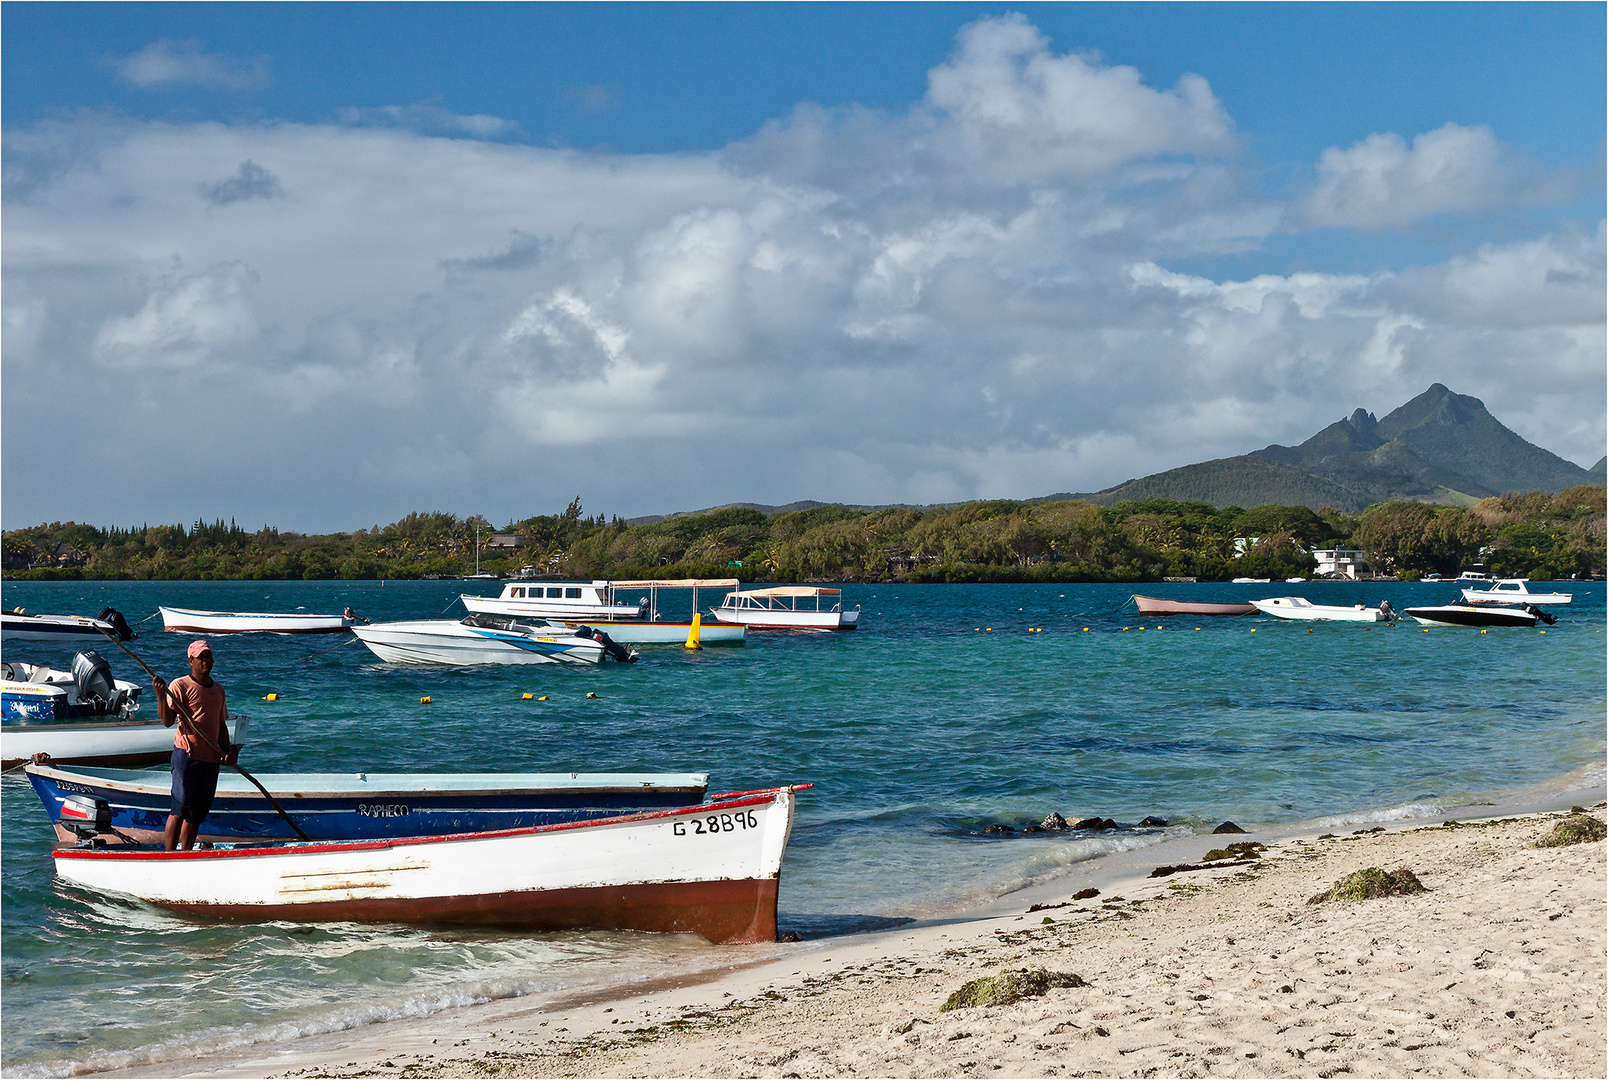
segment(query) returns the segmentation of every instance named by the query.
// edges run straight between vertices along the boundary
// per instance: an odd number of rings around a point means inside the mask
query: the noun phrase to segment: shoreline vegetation
[[[1593,781],[1583,810],[1559,792],[1542,808],[1467,807],[1447,819],[1319,834],[1261,835],[1258,854],[1158,879],[1144,868],[1167,859],[1197,860],[1216,838],[1199,834],[1130,853],[1122,865],[1079,864],[1064,878],[1015,893],[976,911],[886,931],[763,948],[721,970],[650,983],[499,1000],[363,1027],[115,1070],[121,1076],[437,1077],[842,1076],[1602,1076],[1605,1071],[1605,989],[1602,788]],[[1352,882],[1410,878],[1419,888],[1356,890]]]
[[[936,507],[860,509],[835,504],[770,514],[742,504],[638,523],[585,515],[578,497],[561,514],[537,515],[497,528],[481,516],[417,511],[390,525],[312,536],[266,526],[253,533],[231,522],[105,528],[72,522],[43,524],[3,533],[5,580],[398,580],[459,577],[478,569],[490,574],[591,579],[734,577],[746,582],[822,582],[989,583],[993,582],[1142,583],[1177,578],[1222,582],[1239,576],[1281,579],[1313,573],[1311,550],[1343,546],[1364,551],[1374,575],[1413,580],[1430,573],[1452,575],[1474,563],[1486,564],[1493,575],[1553,579],[1602,577],[1608,560],[1604,484],[1564,490],[1492,497],[1465,508],[1406,501],[1383,502],[1355,514],[1303,506],[1215,507],[1208,503],[1156,498],[1101,506],[1081,501],[983,501]],[[517,538],[517,548],[492,547],[492,534]]]

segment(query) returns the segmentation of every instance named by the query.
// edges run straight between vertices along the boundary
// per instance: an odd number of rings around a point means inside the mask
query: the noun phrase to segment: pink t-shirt
[[[227,747],[226,736],[222,734],[227,713],[224,689],[215,679],[210,687],[203,686],[191,676],[183,676],[168,684],[168,690],[175,704],[175,711],[188,717],[203,732],[221,747]],[[221,759],[205,741],[194,736],[186,724],[181,720],[176,722],[174,746],[185,751],[194,761],[221,762]]]

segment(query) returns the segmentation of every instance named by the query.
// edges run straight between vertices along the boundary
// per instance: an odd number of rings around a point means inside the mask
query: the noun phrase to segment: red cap
[[[196,639],[190,643],[187,649],[187,657],[192,659],[198,656],[203,652],[211,652],[209,643],[204,639]]]

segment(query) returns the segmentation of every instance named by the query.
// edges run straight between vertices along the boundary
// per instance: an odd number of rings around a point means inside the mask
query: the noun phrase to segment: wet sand
[[[744,950],[731,968],[702,978],[590,997],[513,999],[343,1032],[121,1072],[133,1076],[533,1077],[830,1076],[1601,1076],[1608,1074],[1606,848],[1602,841],[1557,848],[1534,846],[1564,813],[1533,814],[1331,836],[1195,836],[1114,858],[1098,871],[1015,894],[966,917],[864,935]],[[949,996],[971,980],[1023,969],[1078,976],[1083,985],[1053,987],[1013,1003],[942,1010]],[[1350,902],[1307,903],[1347,873],[1368,867],[1411,869],[1428,892]],[[1266,843],[1260,858],[1151,878],[1154,866],[1199,861],[1208,849],[1245,839]],[[1101,895],[1073,902],[1071,891],[1098,886]]]

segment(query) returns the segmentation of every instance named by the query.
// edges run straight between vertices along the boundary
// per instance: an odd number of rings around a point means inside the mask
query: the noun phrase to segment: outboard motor
[[[1557,622],[1557,618],[1533,605],[1529,604],[1525,604],[1522,609],[1533,615],[1541,622],[1547,625],[1553,625]]]
[[[603,631],[587,626],[579,626],[575,631],[576,636],[598,641],[603,647],[606,655],[622,663],[634,663],[640,658],[638,653],[614,641]]]
[[[1387,622],[1393,622],[1399,620],[1400,616],[1393,608],[1387,599],[1380,602],[1379,609],[1381,614]]]
[[[108,662],[93,649],[75,654],[72,665],[72,673],[76,687],[78,703],[84,706],[92,706],[96,712],[114,712],[121,707],[124,692],[116,688]]]
[[[72,794],[63,799],[59,823],[73,833],[83,846],[104,847],[108,834],[131,846],[139,846],[136,841],[113,828],[111,808],[108,799],[88,795]]]
[[[131,640],[135,636],[132,629],[119,611],[108,606],[97,616],[98,620],[110,624],[118,636],[119,640],[126,641]]]

